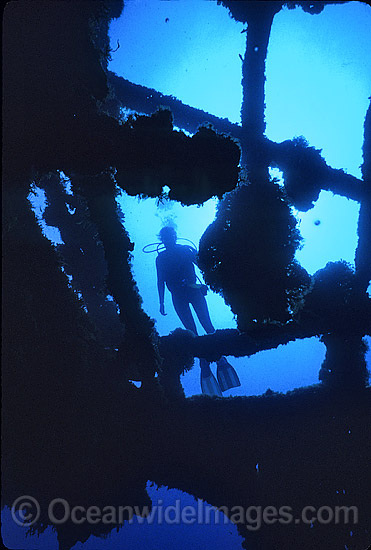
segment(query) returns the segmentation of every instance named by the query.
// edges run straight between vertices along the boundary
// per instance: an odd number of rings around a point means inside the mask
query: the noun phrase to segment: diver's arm
[[[165,282],[161,272],[161,269],[159,263],[158,258],[156,258],[157,281],[157,285],[159,298],[160,308],[160,312],[162,315],[166,315],[164,307],[164,300],[165,286]]]
[[[190,247],[191,255],[191,259],[193,263],[197,266],[198,266],[198,251]]]
[[[164,297],[165,285],[163,281],[159,281],[158,279],[158,288],[160,307],[160,312],[162,315],[166,315],[164,307]]]

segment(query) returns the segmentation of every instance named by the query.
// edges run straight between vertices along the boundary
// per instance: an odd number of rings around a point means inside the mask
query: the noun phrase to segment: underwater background
[[[266,137],[276,143],[304,136],[307,146],[318,149],[328,165],[360,180],[365,117],[368,108],[371,85],[370,29],[371,9],[364,1],[326,4],[319,14],[307,13],[298,6],[294,9],[284,6],[274,17],[270,35],[266,62],[265,103]],[[246,46],[246,24],[232,18],[220,2],[197,0],[160,1],[128,0],[120,16],[112,20],[109,25],[110,55],[109,70],[133,83],[178,99],[185,104],[240,126],[243,94],[241,83],[242,60]],[[170,187],[165,184],[159,197],[142,197],[119,189],[116,199],[123,225],[133,246],[131,252],[131,271],[138,288],[144,312],[153,320],[159,336],[165,336],[182,325],[173,309],[168,291],[165,300],[166,318],[159,314],[155,269],[156,252],[146,254],[143,249],[149,244],[159,242],[158,233],[164,225],[173,224],[180,238],[191,240],[198,247],[203,235],[217,214],[219,199],[215,196],[199,204],[185,205],[171,198]],[[296,260],[312,276],[331,262],[345,262],[354,270],[358,238],[359,201],[321,189],[318,197],[306,211],[290,206],[303,240],[295,255]],[[318,384],[318,371],[326,356],[326,346],[319,335],[295,340],[245,357],[227,356],[239,374],[241,386],[224,392],[224,398],[239,396],[261,396],[268,391],[285,393],[295,389]],[[91,535],[85,543],[77,542],[70,548],[77,550],[125,548],[129,550],[139,548],[250,548],[234,525],[220,521],[212,525],[126,525],[120,531],[113,530],[105,540]],[[14,524],[6,505],[2,513],[2,538],[7,548],[59,548],[56,534],[49,525],[43,533],[26,536],[24,528]],[[47,221],[48,195],[36,178],[27,197],[46,238],[57,247],[64,244],[62,233]],[[206,299],[215,329],[237,329],[236,316],[220,294],[209,289]],[[153,503],[159,502],[170,505],[180,498],[182,507],[195,503],[197,498],[169,484],[169,488],[149,478],[145,489]],[[181,383],[187,398],[201,394],[197,357],[194,367],[181,375]],[[73,198],[70,176],[60,166],[59,171],[66,194]],[[270,174],[284,187],[284,175],[277,167],[270,167]],[[126,122],[135,111],[129,107],[120,111],[121,121]],[[371,352],[367,349],[365,358],[368,370],[371,364]],[[141,382],[129,376],[135,386],[141,388]],[[371,344],[371,336],[364,336],[364,342]],[[198,323],[199,335],[204,333]],[[221,429],[227,429],[225,419]],[[107,300],[115,302],[110,294]]]

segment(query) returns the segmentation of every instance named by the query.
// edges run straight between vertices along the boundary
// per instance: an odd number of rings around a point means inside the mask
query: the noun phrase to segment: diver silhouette
[[[159,237],[165,247],[164,251],[158,253],[156,260],[157,283],[161,314],[166,315],[164,306],[165,284],[171,294],[174,308],[184,327],[197,335],[196,325],[190,307],[192,306],[203,328],[207,334],[214,333],[215,329],[211,321],[203,289],[207,289],[206,285],[198,284],[194,266],[198,264],[196,250],[190,246],[177,244],[177,235],[175,229],[170,226],[165,226],[160,230]],[[200,358],[201,376],[201,385],[202,393],[210,395],[222,396],[222,392],[234,387],[241,386],[237,373],[223,355],[217,362],[217,379],[213,376],[209,363],[206,359]]]

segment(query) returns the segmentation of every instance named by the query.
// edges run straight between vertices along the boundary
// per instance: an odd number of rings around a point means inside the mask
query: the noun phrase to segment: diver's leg
[[[196,327],[188,301],[186,297],[183,293],[179,292],[179,293],[175,292],[171,294],[174,308],[179,318],[183,324],[186,329],[190,330],[197,335],[197,331]]]
[[[225,391],[233,387],[237,387],[241,385],[239,378],[234,368],[228,362],[224,356],[222,356],[216,361],[217,365],[217,379],[221,390]],[[205,331],[209,334],[215,332],[215,330],[210,319],[209,313],[206,300],[200,290],[196,289],[190,301],[195,310],[199,320]],[[210,376],[211,372],[210,367],[206,364],[202,364],[200,359],[201,373],[201,377]]]
[[[174,308],[179,317],[186,329],[193,331],[197,336],[197,331],[190,307],[189,303],[192,299],[192,293],[185,292],[183,293],[173,293],[172,296]],[[217,396],[222,397],[222,393],[217,380],[212,373],[210,367],[210,363],[206,359],[200,358],[201,378],[201,385],[202,393],[212,396]],[[203,316],[202,319],[204,321],[203,328],[207,331],[206,326],[211,333],[215,330],[211,323],[210,318],[209,319],[209,324],[207,324],[207,317]],[[206,302],[201,292],[199,292],[200,296],[204,299],[206,307],[206,312],[208,317],[208,312]],[[198,314],[193,302],[191,302],[197,314]],[[201,323],[200,314],[198,317]]]
[[[190,295],[190,301],[193,307],[202,326],[207,334],[210,334],[216,331],[212,323],[210,317],[206,300],[204,296],[201,291],[202,290],[196,289],[191,289],[195,291]]]

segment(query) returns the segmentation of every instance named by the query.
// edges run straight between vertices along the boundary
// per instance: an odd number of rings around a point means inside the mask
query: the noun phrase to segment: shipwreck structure
[[[364,336],[371,335],[371,306],[367,290],[371,277],[371,109],[365,117],[362,180],[328,166],[319,152],[300,139],[276,143],[265,138],[264,101],[265,63],[272,20],[284,5],[318,14],[326,5],[344,2],[251,2],[223,0],[217,3],[237,20],[247,24],[247,46],[242,66],[242,125],[233,124],[108,72],[109,55],[108,24],[122,12],[122,1],[18,1],[7,4],[4,17],[3,280],[4,284],[3,317],[3,505],[9,505],[21,494],[33,495],[41,505],[42,514],[32,530],[41,532],[51,523],[46,514],[50,500],[62,495],[69,503],[90,506],[150,504],[145,488],[147,480],[178,488],[218,506],[313,506],[358,506],[359,516],[357,525],[266,525],[254,533],[238,524],[246,549],[286,548],[359,550],[369,544],[371,530],[369,510],[370,402]],[[199,259],[206,283],[223,297],[238,319],[238,328],[196,338],[182,329],[160,338],[153,320],[146,315],[130,266],[132,244],[115,202],[118,189],[143,197],[159,197],[167,184],[170,198],[185,205],[201,204],[215,195],[221,199],[217,216],[201,239]],[[220,355],[248,356],[293,340],[319,335],[327,348],[325,362],[319,366],[319,384],[283,395],[270,393],[257,397],[221,399],[198,396],[186,400],[178,377],[192,366],[195,357],[213,360]],[[323,188],[360,202],[355,271],[343,262],[329,264],[312,277],[293,259],[301,238],[289,205],[309,210]],[[54,247],[44,235],[27,200],[33,184],[44,190],[48,204],[43,218],[59,229],[64,243]],[[93,534],[103,536],[112,530],[112,525],[65,524],[56,527],[61,550],[66,550]],[[277,166],[284,172],[284,189],[269,177],[269,166]],[[235,269],[236,242],[249,261]],[[139,113],[122,120],[122,106]],[[138,389],[130,381],[134,376],[143,383]],[[67,192],[64,177],[68,177],[72,192]],[[175,125],[194,135],[173,130]]]

